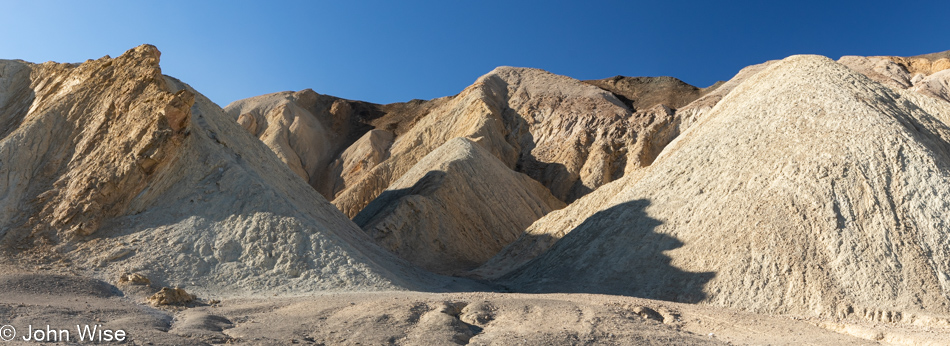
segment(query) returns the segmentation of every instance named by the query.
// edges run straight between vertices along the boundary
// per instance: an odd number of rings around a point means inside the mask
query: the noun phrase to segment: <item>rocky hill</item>
[[[836,62],[817,56],[795,56],[770,64],[740,83],[705,115],[669,145],[656,162],[642,173],[617,182],[533,224],[559,239],[546,251],[499,279],[513,290],[540,292],[597,292],[738,307],[761,312],[828,315],[894,321],[919,311],[950,314],[950,240],[943,214],[950,191],[950,127],[950,103],[884,86]]]
[[[299,157],[302,162],[332,162],[322,178],[309,182],[385,247],[430,270],[454,274],[482,263],[497,253],[489,262],[466,275],[495,279],[540,254],[600,210],[599,203],[612,198],[653,171],[643,171],[672,140],[699,123],[738,86],[777,62],[772,61],[742,69],[733,79],[701,90],[672,77],[619,77],[583,82],[537,70],[505,67],[494,70],[454,97],[389,105],[360,104],[367,110],[359,115],[327,116],[341,104],[355,103],[320,95],[323,107],[309,113],[293,114],[294,121],[280,120],[273,127],[291,134],[294,140],[273,141],[246,120],[254,114],[271,112],[275,98],[292,108],[303,103],[297,95],[311,91],[274,94],[240,101],[228,106],[229,113],[282,157]],[[481,171],[478,175],[491,176],[524,173],[571,207],[530,224],[560,206],[530,210],[515,221],[497,210],[511,208],[503,194],[485,192],[470,173],[465,188],[441,188],[454,192],[435,198],[415,186],[422,184],[430,187],[433,175],[443,176],[447,172],[430,166],[450,164],[430,157],[427,169],[413,166],[454,138],[470,138],[502,165],[490,165],[497,172]],[[928,58],[872,57],[843,57],[840,62],[891,88],[906,89],[947,101],[942,57],[935,55]],[[313,135],[292,135],[313,119],[320,119],[321,129],[351,122],[346,142],[320,154],[321,160],[308,160],[307,148],[327,147]],[[470,201],[501,208],[469,210]],[[488,234],[493,241],[471,242]],[[313,174],[297,173],[305,178]]]
[[[303,101],[302,94],[311,95],[310,91],[278,93],[235,102],[225,108],[231,116],[264,142],[297,172],[348,216],[355,217],[388,190],[400,190],[394,184],[398,181],[412,181],[420,177],[405,177],[423,158],[453,139],[467,138],[492,155],[497,163],[490,166],[503,171],[492,173],[481,171],[488,176],[512,176],[519,172],[544,186],[549,194],[561,201],[519,216],[513,226],[519,235],[529,223],[553,209],[573,201],[607,183],[649,164],[677,132],[672,109],[662,104],[635,113],[610,92],[576,80],[535,69],[501,67],[481,77],[458,95],[440,99],[388,105],[368,105],[372,108],[364,113],[333,112],[337,105],[352,102],[319,95],[307,96],[326,101],[315,106]],[[465,189],[436,200],[427,219],[412,228],[424,233],[488,234],[499,232],[498,225],[512,220],[497,213],[481,214],[491,219],[478,224],[479,230],[472,230],[471,221],[452,211],[473,200],[506,197],[501,194],[485,194],[477,189]],[[307,162],[319,163],[312,167],[330,167],[322,171],[326,176],[314,180]],[[378,213],[396,210],[376,207],[370,212],[376,218],[393,218]],[[334,124],[363,124],[349,127],[339,135]],[[485,200],[486,205],[509,206],[509,201]],[[418,249],[432,247],[432,243],[420,243],[408,247]],[[378,231],[367,228],[366,219],[361,219],[365,231],[376,236]],[[438,226],[441,230],[422,230],[423,225]],[[515,238],[505,235],[503,246]],[[491,251],[498,251],[497,245],[490,245]],[[479,254],[480,261],[488,258]]]
[[[937,328],[950,327],[950,226],[945,216],[950,198],[950,63],[946,52],[913,57],[796,56],[746,67],[729,80],[701,90],[672,77],[621,77],[585,82],[531,68],[497,67],[454,96],[384,105],[342,99],[307,90],[269,94],[238,101],[222,109],[183,82],[162,74],[157,48],[145,44],[121,55],[72,64],[0,60],[0,285],[12,294],[0,296],[0,309],[18,316],[90,316],[88,300],[150,326],[135,330],[153,341],[172,333],[171,343],[240,341],[410,343],[556,341],[597,342],[716,343],[710,325],[749,343],[766,343],[777,329],[796,343],[810,342],[795,331],[819,332],[827,343],[854,342],[837,331],[877,341],[943,340],[916,329],[917,340],[854,328],[851,324]],[[214,304],[145,310],[130,282],[231,299],[222,310]],[[277,323],[279,330],[263,331],[255,317]],[[77,291],[86,303],[62,299],[66,291]],[[504,294],[497,291],[556,294],[547,296]]]
[[[0,64],[0,185],[0,247],[5,261],[92,272],[111,281],[128,272],[145,274],[156,285],[177,286],[216,294],[295,293],[324,290],[436,288],[449,282],[410,266],[376,245],[354,224],[293,173],[273,152],[235,123],[219,107],[183,83],[161,74],[158,49],[144,44],[114,59],[107,57],[78,64],[32,63],[4,60]]]
[[[484,148],[468,139],[459,137],[449,141],[430,153],[359,213],[353,220],[384,247],[431,271],[448,274],[457,274],[476,268],[521,235],[526,227],[539,218],[554,210],[564,208],[564,203],[556,199],[539,183],[524,175],[511,170]]]

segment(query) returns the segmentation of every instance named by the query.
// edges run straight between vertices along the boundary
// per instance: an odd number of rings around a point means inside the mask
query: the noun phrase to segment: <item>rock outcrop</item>
[[[188,287],[188,291],[229,295],[345,289],[390,289],[436,287],[449,283],[409,265],[376,245],[361,230],[300,179],[266,147],[209,100],[181,82],[161,74],[158,49],[144,44],[114,59],[108,57],[80,64],[36,63],[0,60],[0,248],[4,260],[29,261],[55,267],[92,270],[108,279],[127,272],[143,273],[158,285]],[[280,118],[299,110],[286,107],[273,113]],[[276,134],[274,140],[293,143],[293,136]],[[257,122],[259,132],[269,131],[264,121]],[[304,148],[298,152],[320,152],[321,148]],[[301,122],[295,129],[317,128]],[[313,169],[305,162],[299,168]]]
[[[302,178],[328,200],[333,200],[346,188],[365,178],[371,169],[390,156],[389,149],[396,137],[408,131],[417,120],[445,102],[446,98],[426,101],[414,100],[409,102],[384,105],[342,99],[317,93],[309,89],[296,92],[279,92],[236,101],[225,107],[225,111],[249,132],[260,139]]]
[[[309,89],[296,92],[283,92],[259,96],[234,102],[226,107],[225,111],[250,133],[262,141],[286,164],[297,174],[328,199],[332,199],[335,192],[333,187],[338,184],[339,177],[328,175],[327,167],[348,147],[358,140],[364,133],[374,127],[368,123],[384,114],[377,105],[362,102],[346,100],[319,94]]]
[[[543,254],[501,277],[499,281],[514,290],[536,292],[595,292],[732,306],[761,312],[900,320],[900,315],[921,311],[950,314],[950,227],[943,216],[950,193],[950,103],[887,87],[824,57],[795,56],[765,66],[738,85],[707,113],[669,145],[650,167],[605,187],[569,206],[540,219],[531,227],[561,227],[564,236]]]
[[[453,138],[464,137],[480,143],[510,168],[525,174],[542,183],[560,200],[570,202],[633,169],[647,165],[672,138],[666,128],[671,126],[672,109],[658,104],[634,113],[612,93],[573,79],[534,69],[502,67],[482,77],[459,95],[435,100],[386,105],[361,104],[367,109],[359,116],[333,112],[328,100],[317,106],[302,103],[299,95],[310,91],[279,93],[238,101],[226,107],[229,113],[250,132],[260,138],[301,176],[349,216],[354,216],[424,156]],[[325,138],[350,138],[333,146],[333,150],[319,152],[320,159],[306,159],[302,152],[326,146]],[[327,176],[315,181],[306,162],[320,162],[319,167],[329,167]],[[319,128],[306,133],[326,133],[325,136],[293,134],[304,128]],[[363,124],[348,126],[349,130],[331,129],[330,123]],[[317,123],[323,126],[294,126],[295,123]],[[356,138],[367,135],[370,129],[375,131],[357,143]],[[333,98],[333,104],[352,102]],[[282,137],[268,133],[288,133]],[[664,90],[649,95],[661,95]],[[298,109],[289,113],[284,109]]]
[[[522,174],[512,171],[488,151],[469,139],[457,138],[447,142],[427,155],[358,214],[353,220],[385,248],[428,270],[445,274],[457,274],[480,265],[522,234],[523,230],[537,219],[552,211],[564,207],[564,203],[556,199],[539,183]]]
[[[631,169],[629,173],[617,180],[602,186],[590,194],[572,203],[570,207],[557,211],[533,224],[516,240],[483,265],[466,275],[487,279],[495,279],[541,254],[570,231],[596,212],[603,202],[613,197],[627,185],[643,176],[643,170]],[[674,111],[662,105],[656,106],[652,112],[662,114],[646,131],[642,131],[640,146],[634,151],[643,157],[640,161],[640,167],[648,166],[672,140],[710,112],[716,104],[744,81],[767,67],[775,61],[745,67],[728,81],[702,90],[703,96]]]
[[[950,102],[950,68],[919,79],[910,90],[949,102]]]
[[[607,183],[649,164],[678,133],[673,110],[661,103],[635,113],[610,92],[576,80],[535,69],[500,67],[482,77],[458,95],[434,100],[385,105],[370,105],[363,116],[334,113],[328,100],[320,106],[303,103],[301,95],[310,91],[272,94],[233,103],[226,108],[231,116],[264,142],[297,172],[348,216],[354,217],[387,190],[400,190],[392,185],[398,181],[411,182],[420,177],[405,177],[423,158],[453,139],[466,137],[491,154],[504,170],[490,175],[504,176],[519,172],[542,184],[553,196],[564,202],[570,202]],[[433,220],[411,219],[434,225],[445,235],[455,231],[460,238],[473,234],[471,230],[445,228],[467,225],[470,220],[453,218],[460,216],[443,205],[425,214]],[[447,262],[440,272],[451,272],[477,264],[474,260],[487,258],[480,248],[465,256],[465,262]],[[482,191],[470,190],[453,198],[459,201],[483,200]],[[432,243],[395,245],[391,243],[384,245],[392,249],[429,248]],[[480,213],[481,217],[499,219],[484,222],[495,225],[509,221],[497,213]],[[520,218],[512,224],[522,228],[544,214],[530,213],[531,220]],[[395,222],[392,216],[378,215],[379,207],[372,210],[373,218]],[[319,152],[318,159],[305,159],[307,150]],[[353,124],[340,131],[327,124]],[[368,229],[363,219],[364,230],[374,234],[379,231]],[[494,201],[495,205],[507,205],[508,201]],[[312,172],[308,167],[326,167]],[[352,102],[336,99],[333,104]],[[420,240],[429,236],[402,239]],[[296,127],[296,123],[316,125]],[[315,150],[328,147],[327,140],[332,150]],[[308,166],[307,162],[320,162],[314,166]],[[507,225],[502,233],[512,232]],[[324,171],[325,177],[313,179]],[[497,250],[496,243],[486,247]],[[311,136],[296,132],[317,133]],[[506,235],[497,239],[514,239]]]
[[[633,110],[643,110],[652,108],[658,105],[663,105],[675,109],[680,108],[716,89],[722,82],[717,83],[707,88],[698,88],[673,77],[634,77],[616,76],[611,78],[596,80],[588,80],[583,82],[596,86],[612,93],[616,96]]]
[[[874,80],[893,88],[900,89],[909,89],[922,94],[950,102],[950,72],[946,72],[950,67],[950,51],[912,57],[880,56],[863,57],[859,56],[844,56],[837,61]]]
[[[35,65],[14,61],[2,62],[18,71],[5,75],[5,104],[0,105],[3,110],[3,139],[0,145],[0,176],[6,177],[0,202],[1,238],[13,231],[16,237],[36,236],[53,239],[87,236],[96,232],[105,220],[124,213],[131,200],[145,188],[145,183],[183,142],[195,95],[188,90],[168,91],[158,66],[159,52],[153,48],[144,47],[130,51],[116,60],[105,58],[76,66],[51,62]]]
[[[377,166],[364,179],[341,192],[332,202],[348,215],[354,215],[426,155],[451,139],[459,137],[469,138],[482,145],[508,167],[526,174],[549,188],[553,195],[564,201],[570,201],[623,174],[627,158],[618,151],[626,151],[626,145],[636,140],[633,130],[627,132],[623,126],[632,121],[632,113],[610,93],[569,78],[538,70],[503,67],[485,75],[461,93],[428,110],[406,133],[397,136],[390,150],[390,158]]]
[[[616,78],[584,82],[534,69],[498,67],[455,96],[385,105],[338,99],[308,90],[272,94],[235,102],[225,111],[184,83],[161,73],[158,49],[144,44],[118,57],[68,64],[0,60],[0,261],[119,279],[121,286],[177,287],[154,297],[157,303],[214,296],[297,294],[328,290],[471,289],[484,287],[466,279],[447,278],[426,271],[491,280],[513,291],[606,293],[740,308],[758,312],[844,318],[864,318],[879,322],[922,321],[915,313],[950,315],[950,224],[945,216],[950,196],[950,59],[947,52],[915,57],[843,57],[837,62],[818,56],[797,56],[747,67],[727,82],[702,90],[671,78]],[[464,339],[473,337],[475,324],[456,322],[465,306],[447,303],[409,313],[457,327]],[[633,309],[629,312],[656,320],[656,310]]]

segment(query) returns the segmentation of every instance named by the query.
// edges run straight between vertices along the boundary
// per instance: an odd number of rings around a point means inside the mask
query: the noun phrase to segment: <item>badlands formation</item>
[[[535,69],[498,67],[455,96],[384,105],[341,99],[308,90],[261,95],[220,107],[183,82],[161,73],[157,48],[145,44],[121,55],[73,64],[0,61],[0,327],[61,326],[95,323],[126,331],[131,344],[803,344],[950,344],[950,227],[945,218],[950,193],[950,53],[910,57],[796,56],[746,67],[730,80],[701,89],[670,77],[621,77],[585,82]]]
[[[442,280],[413,267],[378,247],[356,226],[286,168],[269,149],[228,118],[219,107],[183,83],[161,74],[158,49],[144,44],[114,59],[106,57],[77,64],[2,62],[2,141],[0,145],[0,176],[4,177],[0,202],[0,248],[4,260],[19,259],[44,266],[82,268],[111,279],[125,273],[141,273],[160,286],[189,285],[198,293],[229,296],[260,292],[300,293],[339,289],[431,288],[442,285]]]

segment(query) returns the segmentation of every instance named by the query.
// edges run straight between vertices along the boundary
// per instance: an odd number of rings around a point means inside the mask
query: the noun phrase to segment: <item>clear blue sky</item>
[[[310,88],[324,94],[382,103],[434,98],[458,93],[481,75],[500,65],[534,67],[580,79],[598,79],[617,75],[640,76],[670,75],[701,87],[729,78],[744,66],[803,52],[837,58],[843,55],[916,55],[950,49],[950,1],[800,1],[455,1],[36,1],[5,1],[0,16],[0,58],[33,61],[79,62],[108,54],[114,56],[143,43],[155,44],[162,52],[163,73],[182,79],[222,106],[234,100],[272,92]]]

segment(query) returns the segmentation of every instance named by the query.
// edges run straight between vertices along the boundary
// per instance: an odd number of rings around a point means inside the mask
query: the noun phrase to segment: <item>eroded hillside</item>
[[[796,56],[746,67],[730,80],[702,90],[670,77],[620,77],[584,82],[535,69],[498,67],[455,96],[385,105],[340,99],[308,90],[262,95],[221,108],[181,81],[161,74],[158,49],[145,44],[118,57],[68,64],[0,60],[0,265],[0,283],[15,295],[4,296],[1,308],[23,316],[79,316],[78,300],[38,306],[66,291],[151,324],[137,331],[154,340],[174,333],[174,343],[285,340],[247,316],[272,320],[297,341],[412,343],[581,340],[585,342],[714,342],[711,325],[740,341],[760,344],[785,325],[821,334],[826,343],[856,342],[835,332],[888,342],[934,340],[931,329],[950,324],[950,228],[944,217],[950,197],[950,109],[947,53],[913,57],[844,57],[836,62],[820,56]],[[133,301],[163,286],[182,286],[199,295],[230,298],[224,311],[214,304],[193,310],[144,310]],[[709,314],[722,308],[748,311],[742,326]],[[913,327],[922,339],[905,339],[873,328]],[[492,292],[558,293],[549,300]],[[352,293],[381,290],[451,291],[464,293]],[[758,314],[768,315],[769,327],[757,330]],[[787,341],[809,342],[782,329]],[[146,288],[130,288],[131,282],[150,282]],[[42,280],[60,282],[60,287],[43,287]],[[306,296],[269,301],[275,295]],[[643,298],[689,303],[660,303]]]
[[[333,111],[352,101],[337,100],[313,108],[299,95],[311,92],[279,93],[238,101],[226,107],[231,116],[260,138],[285,161],[346,214],[354,218],[389,189],[401,189],[393,183],[412,178],[405,177],[423,158],[455,138],[467,138],[492,155],[499,164],[488,165],[500,171],[484,175],[506,176],[521,172],[529,178],[526,184],[539,183],[560,202],[517,216],[518,221],[506,227],[489,226],[509,222],[510,205],[503,194],[487,194],[470,179],[451,177],[470,186],[457,188],[426,210],[426,217],[410,228],[419,232],[433,234],[459,234],[460,239],[485,239],[469,245],[478,253],[494,253],[513,240],[511,232],[521,233],[527,225],[548,212],[588,194],[603,185],[650,164],[663,148],[679,132],[673,109],[658,102],[636,113],[611,92],[573,79],[534,69],[501,67],[483,76],[456,96],[433,100],[387,105],[369,105],[371,117]],[[405,229],[401,231],[391,230],[392,238],[418,239],[420,243],[409,246],[429,254],[446,249],[434,242],[423,242]],[[454,210],[473,200],[483,200],[480,218],[490,219],[475,224]],[[664,101],[669,91],[663,87],[645,86],[636,97]],[[372,212],[376,219],[398,220],[406,216],[378,214],[394,212],[392,207],[377,207]],[[690,92],[675,97],[680,102],[690,101],[703,94],[689,85],[675,85]],[[363,136],[353,142],[354,132],[328,130],[339,124],[363,124],[349,127]],[[324,167],[325,177],[314,180],[315,173],[307,173],[308,162],[316,162],[315,167]],[[445,270],[455,272],[469,269],[485,259],[481,254],[479,260]],[[364,230],[378,237],[378,229],[370,229],[364,216]],[[327,138],[335,144],[338,138],[351,138],[339,145],[326,144]],[[485,200],[482,194],[496,198]],[[416,257],[415,263],[425,263]]]
[[[814,56],[795,56],[771,64],[746,79],[665,149],[653,165],[638,175],[608,185],[581,200],[534,223],[535,234],[518,242],[528,244],[542,238],[550,248],[524,252],[504,252],[510,257],[528,257],[505,263],[525,263],[507,274],[497,263],[481,272],[495,276],[512,289],[545,292],[597,292],[730,306],[771,313],[815,314],[886,321],[914,321],[916,312],[950,313],[949,236],[943,215],[950,192],[950,103],[914,93],[889,88],[828,59]]]
[[[0,244],[6,261],[29,262],[71,270],[83,268],[111,281],[126,273],[142,273],[157,285],[185,286],[198,291],[235,295],[268,292],[280,293],[343,289],[389,289],[437,287],[447,282],[412,267],[375,245],[359,228],[300,179],[267,148],[228,117],[224,111],[185,84],[161,74],[158,49],[144,44],[114,59],[107,57],[78,64],[35,63],[1,60],[0,95],[0,178]]]

